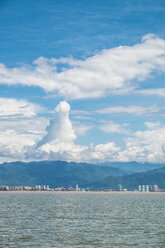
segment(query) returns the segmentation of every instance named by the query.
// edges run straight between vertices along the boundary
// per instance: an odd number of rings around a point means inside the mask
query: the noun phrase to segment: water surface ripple
[[[136,194],[120,193],[116,194],[110,193],[103,194],[99,193],[12,193],[0,193],[0,248],[28,248],[32,247],[55,248],[108,248],[119,247],[126,248],[130,247],[149,248],[165,248],[165,194]]]

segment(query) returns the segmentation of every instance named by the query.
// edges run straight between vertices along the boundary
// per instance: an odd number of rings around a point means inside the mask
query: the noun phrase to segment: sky
[[[165,0],[159,0],[64,0],[21,0],[17,1],[9,0],[0,0],[0,163],[14,161],[61,160],[80,162],[101,163],[115,161],[126,162],[130,161],[160,163],[165,163]]]

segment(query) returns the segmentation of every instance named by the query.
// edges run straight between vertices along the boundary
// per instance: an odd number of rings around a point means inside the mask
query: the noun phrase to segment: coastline
[[[124,192],[120,191],[16,191],[12,190],[14,191],[0,191],[0,194],[117,194],[124,195],[129,194],[129,195],[133,194],[137,194],[139,195],[143,194],[147,195],[156,194],[165,194],[165,192],[146,192],[132,191],[128,191]]]

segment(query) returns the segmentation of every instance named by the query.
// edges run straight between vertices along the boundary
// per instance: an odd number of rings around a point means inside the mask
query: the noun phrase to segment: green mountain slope
[[[138,187],[138,185],[154,185],[154,184],[158,185],[159,188],[165,189],[165,167],[157,169],[155,169],[150,171],[138,173],[133,174],[124,176],[120,176],[116,178],[109,176],[103,179],[99,180],[98,180],[94,183],[87,185],[85,185],[85,187],[89,187],[91,189],[117,189],[119,184],[122,184],[123,188],[126,188],[130,190],[137,189]]]
[[[41,161],[39,162],[35,162],[25,163],[21,162],[7,163],[0,165],[0,185],[18,186],[21,185],[23,186],[26,185],[32,186],[37,185],[48,185],[51,187],[56,187],[61,186],[68,187],[70,186],[75,187],[76,184],[87,184],[106,177],[107,176],[121,176],[125,174],[123,171],[117,168],[113,168],[106,166],[100,166],[91,164],[70,162],[70,163],[63,161]]]

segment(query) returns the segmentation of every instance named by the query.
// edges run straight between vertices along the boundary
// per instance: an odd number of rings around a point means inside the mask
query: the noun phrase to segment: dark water
[[[0,247],[4,248],[8,247],[17,248],[36,247],[50,248],[48,247],[63,248],[93,248],[97,247],[102,248],[117,247],[128,248],[126,247],[152,248],[165,248],[165,194],[119,194],[113,194],[83,193],[85,194],[47,193],[42,194],[0,193]]]

